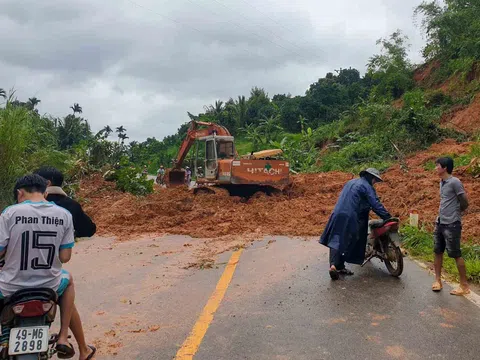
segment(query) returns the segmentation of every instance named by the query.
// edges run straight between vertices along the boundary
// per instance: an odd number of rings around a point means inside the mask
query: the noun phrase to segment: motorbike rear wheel
[[[399,277],[402,274],[404,265],[403,260],[403,255],[399,247],[395,245],[395,243],[389,238],[387,245],[387,250],[385,264],[390,274],[395,277]]]

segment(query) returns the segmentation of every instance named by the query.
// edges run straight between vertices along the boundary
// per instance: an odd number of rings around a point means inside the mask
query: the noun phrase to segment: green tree
[[[415,9],[415,15],[423,15],[422,26],[427,36],[427,44],[424,50],[424,55],[427,60],[440,56],[444,59],[469,58],[480,59],[480,53],[479,33],[480,29],[480,4],[478,1],[466,0],[445,0],[444,5],[437,1],[425,1]]]
[[[235,105],[236,127],[239,129],[244,127],[246,125],[247,119],[248,105],[245,96],[238,96],[238,98],[235,104]]]
[[[220,118],[219,123],[226,127],[230,132],[232,135],[236,135],[237,133],[236,108],[236,105],[234,100],[231,98],[226,102],[225,102]]]
[[[250,96],[247,103],[248,106],[247,111],[247,115],[246,124],[250,124],[253,123],[258,125],[261,120],[266,116],[267,117],[271,116],[274,112],[274,108],[272,105],[268,95],[263,88],[255,87],[251,89]]]
[[[83,111],[82,107],[77,103],[74,103],[74,105],[70,107],[72,109],[73,113],[74,116],[76,113],[81,114]]]
[[[259,127],[254,124],[247,124],[241,131],[245,134],[245,138],[251,142],[253,150],[256,151],[260,150],[262,146],[266,143],[262,133],[261,132]]]
[[[368,63],[368,75],[372,78],[374,85],[372,92],[374,96],[388,100],[393,99],[399,99],[404,93],[412,88],[414,84],[412,74],[413,69],[407,55],[408,41],[408,37],[404,36],[400,30],[396,30],[388,39],[382,38],[377,41],[377,45],[381,45],[382,52],[371,57]]]
[[[27,106],[32,110],[34,110],[37,105],[42,101],[36,98],[37,97],[33,97],[28,99]]]
[[[337,119],[341,113],[349,106],[349,102],[348,93],[346,87],[336,81],[336,79],[333,74],[314,82],[306,92],[306,96],[303,97],[300,105],[301,113],[310,120],[314,120],[317,125],[331,122]]]
[[[26,108],[14,106],[11,101],[7,101],[5,108],[0,109],[0,204],[0,208],[2,209],[13,201],[12,195],[12,191],[16,178],[20,176],[26,169],[26,162],[25,155],[34,135],[33,129],[31,125],[31,114]]]
[[[283,128],[280,125],[279,119],[279,115],[267,117],[261,120],[258,129],[263,136],[264,141],[263,142],[267,144],[274,140],[283,132]]]
[[[5,99],[7,98],[7,96],[6,91],[2,88],[0,88],[0,97],[1,97]]]
[[[71,148],[79,143],[84,140],[88,140],[91,136],[90,126],[87,120],[75,116],[70,114],[62,119],[58,120],[57,124],[57,128],[60,148],[63,150]]]
[[[111,127],[108,125],[107,125],[99,131],[95,136],[96,139],[106,139],[110,136],[113,131]]]
[[[116,132],[119,134],[122,134],[126,132],[126,128],[124,126],[120,126],[116,128]]]
[[[118,137],[118,142],[124,145],[125,140],[129,138],[126,134],[126,129],[124,126],[120,126],[116,128],[116,132]]]
[[[122,145],[123,145],[126,139],[130,139],[129,138],[126,134],[118,134],[119,140],[120,140]]]
[[[211,115],[216,121],[214,122],[218,122],[221,118],[222,112],[224,108],[224,104],[222,100],[217,100],[214,105],[209,105],[204,107],[205,112],[207,115]]]
[[[302,101],[302,96],[297,96],[292,98],[291,95],[283,95],[275,95],[272,100],[279,109],[279,115],[281,126],[287,131],[297,133],[300,131],[300,126],[298,120],[302,113],[300,106]]]

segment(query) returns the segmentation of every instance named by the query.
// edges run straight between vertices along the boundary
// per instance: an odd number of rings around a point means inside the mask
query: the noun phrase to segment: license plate
[[[14,355],[34,353],[42,353],[48,351],[49,330],[49,326],[37,326],[33,327],[11,328],[9,344],[9,355]]]

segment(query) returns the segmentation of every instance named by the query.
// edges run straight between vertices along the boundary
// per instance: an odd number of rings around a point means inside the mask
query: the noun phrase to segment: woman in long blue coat
[[[378,170],[370,168],[360,173],[360,178],[354,179],[348,182],[344,187],[322,235],[320,239],[320,243],[330,248],[330,275],[333,280],[337,280],[340,272],[349,275],[353,275],[353,272],[345,268],[345,262],[356,264],[362,264],[364,260],[368,231],[369,211],[373,210],[378,216],[384,220],[391,218],[390,214],[381,203],[374,188],[375,183],[383,181]]]

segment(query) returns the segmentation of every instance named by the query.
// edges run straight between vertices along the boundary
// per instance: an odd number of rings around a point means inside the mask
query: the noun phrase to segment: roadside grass
[[[433,234],[425,230],[409,226],[404,226],[401,231],[403,246],[412,257],[431,263],[434,261],[433,246]],[[480,245],[476,245],[466,242],[468,243],[462,243],[462,255],[465,261],[467,270],[467,276],[469,280],[480,285]],[[445,254],[443,266],[445,272],[458,280],[458,271],[454,260],[450,258]]]

